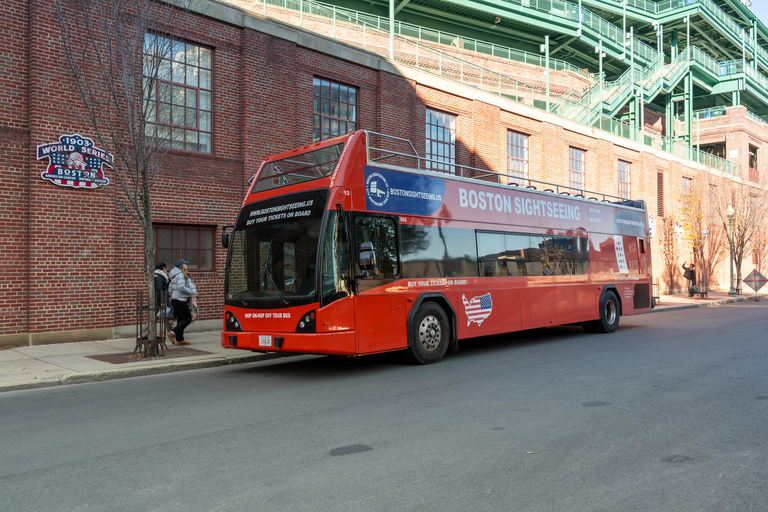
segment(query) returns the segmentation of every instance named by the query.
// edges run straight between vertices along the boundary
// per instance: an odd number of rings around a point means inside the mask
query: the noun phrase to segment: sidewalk
[[[712,291],[708,292],[707,297],[702,299],[698,298],[698,295],[692,298],[688,297],[687,293],[671,295],[661,295],[651,313],[674,310],[701,307],[705,307],[729,303],[752,301],[755,299],[755,293],[746,286],[743,295],[738,295],[734,297],[730,297],[727,291]],[[758,292],[757,297],[760,301],[766,298],[766,294]]]
[[[289,356],[282,353],[254,353],[247,351],[222,348],[220,341],[220,331],[189,332],[188,339],[192,344],[184,347],[169,345],[165,356],[142,359],[132,354],[135,344],[135,338],[120,338],[98,341],[4,348],[0,347],[0,392],[99,381],[251,362]],[[734,302],[743,302],[754,299],[754,293],[731,297],[724,291],[709,292],[706,299],[690,298],[685,294],[673,295],[662,295],[653,313],[689,308],[704,307]],[[757,294],[761,300],[766,294]]]
[[[281,353],[255,353],[243,350],[225,349],[221,346],[221,332],[217,331],[187,332],[187,337],[191,344],[187,346],[173,346],[169,341],[165,356],[143,359],[133,353],[136,338],[116,338],[108,340],[18,347],[0,348],[0,392],[109,380],[138,376],[244,363],[288,356]]]

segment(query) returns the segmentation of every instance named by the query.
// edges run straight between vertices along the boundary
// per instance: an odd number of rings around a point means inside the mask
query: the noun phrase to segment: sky
[[[752,11],[760,20],[764,25],[768,26],[768,0],[752,0]]]

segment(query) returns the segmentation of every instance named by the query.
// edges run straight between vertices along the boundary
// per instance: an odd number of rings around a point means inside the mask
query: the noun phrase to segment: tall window
[[[528,147],[529,135],[510,130],[507,130],[507,173],[513,176],[523,178],[528,178]]]
[[[658,217],[664,217],[664,175],[663,171],[657,171],[657,213]]]
[[[585,186],[585,151],[581,149],[573,147],[569,147],[569,185],[571,188],[583,191]]]
[[[446,170],[453,170],[452,166],[446,164],[455,164],[456,160],[456,140],[455,123],[456,117],[450,114],[430,109],[426,109],[426,155],[427,159],[447,163],[443,164],[428,161],[425,166],[429,169]]]
[[[683,177],[683,183],[682,190],[683,196],[685,196],[691,193],[692,189],[692,187],[693,179],[688,177]]]
[[[152,34],[145,34],[143,54],[144,106],[146,125],[146,135],[154,138],[160,144],[182,149],[212,153],[212,50],[210,49]]]
[[[156,256],[157,262],[164,262],[171,268],[177,259],[184,259],[189,261],[189,268],[199,270],[213,270],[213,248],[214,228],[193,226],[189,227],[173,226],[154,226],[156,246]]]
[[[313,141],[325,140],[352,132],[357,129],[357,89],[319,78],[313,78]]]
[[[757,182],[759,181],[758,162],[758,148],[749,144],[749,171],[748,175],[750,181]]]
[[[618,195],[623,198],[630,198],[630,170],[631,166],[630,162],[619,160],[618,163]]]

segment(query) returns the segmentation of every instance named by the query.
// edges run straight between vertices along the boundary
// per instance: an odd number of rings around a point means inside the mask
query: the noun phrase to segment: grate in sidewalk
[[[140,354],[132,353],[134,352],[109,354],[92,355],[86,356],[89,358],[113,364],[120,364],[151,360],[165,360],[184,357],[213,354],[209,352],[185,347],[172,347],[165,350],[165,356],[151,357],[144,357]]]

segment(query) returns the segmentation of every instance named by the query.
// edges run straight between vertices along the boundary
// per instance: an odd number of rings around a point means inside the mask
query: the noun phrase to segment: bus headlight
[[[243,331],[242,326],[238,319],[230,312],[226,310],[225,315],[225,323],[224,330],[232,332],[232,331],[241,332]]]
[[[316,332],[316,315],[314,309],[304,314],[299,321],[296,328],[296,332]]]

